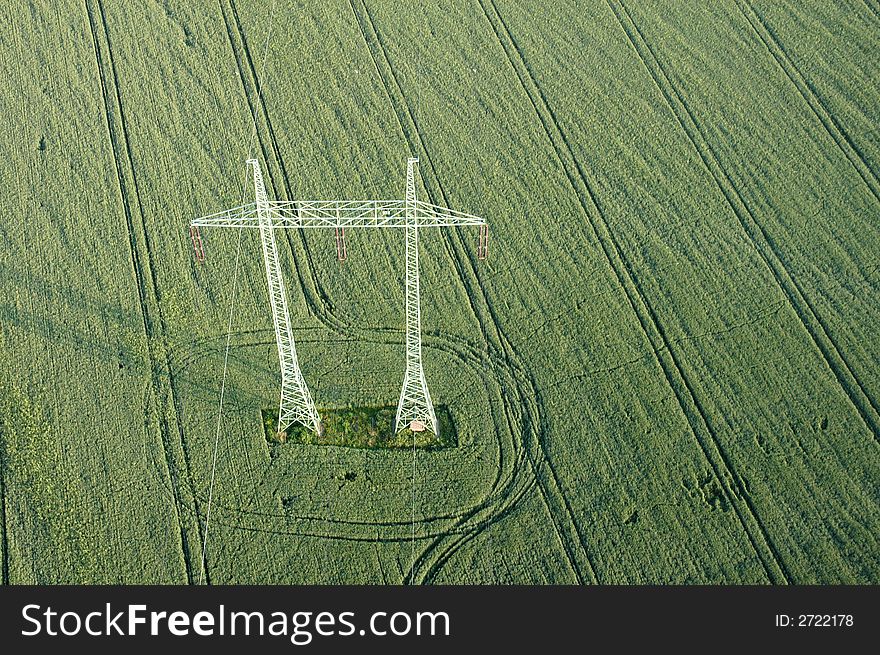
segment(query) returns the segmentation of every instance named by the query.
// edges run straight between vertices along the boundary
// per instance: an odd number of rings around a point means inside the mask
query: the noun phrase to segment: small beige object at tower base
[[[410,422],[409,428],[414,432],[421,432],[425,430],[426,426],[422,422],[417,420],[414,420]]]

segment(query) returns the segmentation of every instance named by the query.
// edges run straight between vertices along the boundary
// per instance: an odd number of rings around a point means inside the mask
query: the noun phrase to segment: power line
[[[206,573],[206,553],[208,541],[210,519],[215,481],[220,434],[222,423],[222,414],[228,368],[228,359],[231,341],[232,323],[233,319],[240,262],[242,234],[244,228],[240,227],[238,231],[236,251],[232,281],[232,294],[227,324],[227,329],[224,358],[218,405],[218,411],[212,460],[211,477],[204,529],[201,563],[201,571],[200,584],[204,584]],[[269,13],[269,28],[262,58],[261,71],[265,74],[271,37],[274,25],[275,0],[273,0]],[[252,128],[247,147],[248,154],[252,150],[257,133],[256,113],[252,113]],[[256,82],[257,99],[261,99],[262,91],[262,78],[258,76]],[[247,176],[246,172],[242,185],[240,204],[244,204]]]

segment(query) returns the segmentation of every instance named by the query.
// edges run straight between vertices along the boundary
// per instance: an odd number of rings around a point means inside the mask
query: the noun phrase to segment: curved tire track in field
[[[825,105],[813,86],[790,58],[778,38],[755,8],[747,0],[736,0],[735,4],[753,32],[764,45],[779,67],[795,88],[829,135],[853,167],[877,202],[880,202],[880,185],[875,173],[856,144],[852,140]]]
[[[599,581],[585,538],[575,518],[568,500],[562,491],[557,474],[549,458],[542,436],[547,431],[546,415],[537,385],[501,328],[494,310],[480,284],[473,257],[464,245],[460,230],[443,230],[444,243],[470,304],[470,308],[480,328],[489,351],[498,351],[498,361],[522,374],[514,387],[519,398],[519,405],[530,410],[525,414],[532,417],[524,434],[534,439],[533,456],[529,458],[530,467],[558,538],[574,575],[579,583],[583,583],[585,571],[595,582]],[[430,201],[436,203],[435,192],[448,207],[448,197],[443,187],[424,137],[419,128],[368,8],[364,0],[349,0],[349,4],[377,72],[404,136],[413,152],[420,152],[429,166],[430,176],[422,176]],[[461,541],[449,545],[438,556],[447,558],[465,542]],[[543,466],[549,471],[550,476],[541,476],[537,469]],[[372,36],[377,47],[374,52],[368,35]],[[512,409],[505,396],[505,413]],[[487,327],[494,333],[495,341],[491,339]],[[559,514],[565,515],[565,522],[559,522]],[[362,14],[355,9],[355,1],[360,6]],[[382,73],[383,63],[389,73]],[[484,307],[485,317],[477,305]],[[431,180],[436,186],[436,191],[432,190]],[[423,578],[423,582],[429,582],[431,578]],[[425,554],[423,563],[428,562]]]
[[[223,524],[247,530],[256,530],[278,534],[301,535],[356,541],[376,541],[376,528],[385,528],[386,535],[378,538],[381,542],[406,541],[410,539],[411,521],[361,521],[329,518],[322,516],[292,515],[288,513],[275,513],[266,511],[244,510],[215,500],[214,509],[226,509],[231,514],[243,517],[252,516],[283,521],[293,528],[289,530],[270,530],[251,526],[242,521],[234,522],[228,520]],[[451,514],[426,517],[419,522],[423,525],[454,522],[455,526],[443,525],[431,529],[430,533],[417,535],[420,539],[439,536],[451,531],[472,530],[485,525],[487,517],[492,518],[499,509],[499,504],[506,503],[501,510],[507,512],[531,485],[533,481],[516,476],[517,468],[513,468],[504,480],[499,480],[488,496],[473,506]],[[464,361],[478,374],[485,369],[485,360],[470,357]],[[206,344],[202,351],[221,355],[222,337],[218,335],[215,345]],[[247,345],[271,345],[275,343],[270,333],[266,339],[253,342]],[[192,348],[183,345],[187,363],[193,361]],[[185,365],[176,361],[177,369],[182,371]],[[389,342],[396,346],[403,344],[402,340]],[[460,351],[452,350],[453,355],[460,356]],[[265,471],[273,469],[271,462]],[[390,343],[383,340],[373,340],[382,343]],[[306,338],[302,343],[310,343]]]
[[[755,217],[745,200],[734,185],[683,99],[669,78],[659,60],[624,6],[619,0],[606,0],[633,48],[650,75],[686,136],[697,152],[704,166],[712,177],[755,251],[764,263],[839,385],[876,441],[880,435],[880,408],[875,400],[870,396],[829,333],[826,326],[805,295],[799,284],[789,270],[770,237]],[[620,16],[626,16],[626,23]]]
[[[485,357],[481,357],[478,351],[463,340],[458,340],[460,344],[456,347],[450,347],[450,342],[456,342],[455,338],[447,337],[441,338],[430,336],[425,341],[425,347],[445,352],[471,368],[475,372],[477,377],[486,368],[487,362]],[[206,340],[201,340],[199,349],[194,348],[192,343],[184,346],[186,357],[175,364],[179,370],[184,370],[193,360],[206,358],[200,352],[204,353],[219,354],[220,350],[218,346],[212,347]],[[393,340],[375,338],[370,336],[370,331],[365,331],[358,338],[352,339],[348,338],[337,340],[344,342],[373,343],[398,347],[403,345],[403,336]],[[245,344],[245,347],[259,345],[273,346],[275,342],[269,330],[262,332],[266,335],[265,339]],[[403,525],[410,526],[410,521],[401,521],[385,522],[381,525]],[[305,339],[300,337],[299,341],[303,343],[310,343],[316,341],[327,343],[326,339]],[[461,513],[439,516],[435,519],[455,518],[461,517]],[[376,524],[373,522],[348,521],[353,525]],[[303,517],[324,521],[325,517]],[[521,449],[515,449],[519,454],[518,459],[522,459]],[[501,481],[492,486],[498,488]],[[267,516],[283,516],[263,513]],[[516,446],[512,439],[511,448]],[[483,376],[484,382],[490,378]],[[215,341],[219,341],[220,337],[215,337]],[[326,328],[335,331],[333,327]]]
[[[151,364],[151,375],[154,398],[158,409],[160,430],[166,468],[172,488],[180,542],[187,580],[191,585],[195,578],[193,560],[196,547],[190,543],[189,527],[184,524],[183,517],[190,514],[187,500],[181,495],[180,478],[187,479],[192,500],[196,503],[188,456],[179,419],[179,407],[167,347],[165,324],[160,305],[154,265],[130,145],[116,69],[102,0],[84,0],[84,6],[92,38],[106,122],[119,192],[127,229],[130,258],[137,287],[141,318]],[[163,344],[162,353],[157,353],[153,343],[154,327],[150,312],[150,297],[155,304],[158,317],[158,336]],[[178,445],[173,443],[171,435],[172,431],[162,406],[170,401],[177,430]],[[176,445],[182,450],[183,466],[179,465],[172,449]],[[132,207],[132,198],[140,218],[139,225],[135,223]],[[162,376],[167,376],[170,396],[162,388]],[[145,261],[138,245],[142,238],[147,254]],[[106,46],[106,62],[103,53],[102,41]],[[114,106],[119,118],[114,118]],[[197,522],[196,533],[201,531]]]
[[[447,353],[452,358],[471,368],[486,388],[491,379],[481,373],[489,366],[495,365],[473,346],[462,339],[448,335],[441,336],[428,334],[424,340],[426,348]],[[360,329],[345,326],[339,327],[334,324],[323,324],[325,328],[337,333],[341,338],[335,340],[319,339],[321,343],[339,342],[344,343],[357,342],[403,347],[403,331],[384,328],[374,329]],[[181,371],[185,370],[194,359],[205,359],[204,353],[218,354],[217,347],[211,345],[211,341],[216,341],[217,337],[212,340],[191,341],[183,346],[184,356],[174,364]],[[514,439],[509,437],[509,446],[501,445],[501,451],[511,450],[516,456],[516,462],[521,463],[523,456]],[[244,347],[259,345],[274,346],[271,331],[260,331],[266,338],[259,341],[243,344]],[[500,461],[496,478],[490,487],[494,490],[501,486],[502,467]],[[301,343],[310,343],[317,340],[300,336],[296,340]],[[390,333],[396,334],[396,338],[378,337],[377,333],[383,335]],[[503,368],[503,373],[512,381],[514,374]],[[515,428],[517,421],[508,426],[510,432]],[[399,523],[409,525],[409,520]],[[271,375],[276,372],[266,372]],[[437,518],[449,518],[445,516]]]
[[[706,412],[699,402],[666,334],[646,296],[639,286],[631,267],[608,224],[594,191],[543,92],[532,75],[523,55],[508,29],[493,0],[478,0],[487,20],[527,96],[530,100],[587,219],[593,235],[602,248],[605,258],[635,315],[687,423],[693,436],[735,512],[738,520],[756,556],[770,581],[790,582],[791,578],[781,557],[757,514],[740,478],[734,472],[731,464],[707,418]]]

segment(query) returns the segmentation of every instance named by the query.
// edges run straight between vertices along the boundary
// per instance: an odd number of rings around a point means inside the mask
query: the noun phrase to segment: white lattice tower
[[[317,432],[321,429],[318,413],[299,367],[288,307],[286,293],[275,239],[271,208],[267,196],[260,166],[258,160],[252,159],[246,162],[252,166],[256,201],[256,211],[262,246],[282,378],[277,427],[279,433],[286,431],[293,423],[299,423]]]
[[[406,327],[406,364],[404,380],[398,405],[394,431],[397,432],[408,427],[420,431],[426,428],[437,434],[438,428],[436,417],[424,373],[422,359],[418,243],[419,222],[416,213],[416,199],[414,173],[418,158],[409,158],[407,164],[406,196],[405,259],[405,305]]]

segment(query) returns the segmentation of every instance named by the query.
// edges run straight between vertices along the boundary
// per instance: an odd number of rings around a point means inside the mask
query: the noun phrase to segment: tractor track
[[[840,387],[851,403],[876,442],[880,433],[880,407],[868,393],[828,331],[826,326],[787,267],[773,242],[729,177],[689,108],[669,78],[659,60],[625,7],[619,0],[606,0],[634,50],[653,80],[680,126],[718,187],[752,246],[772,275],[778,287],[785,297]],[[626,23],[620,16],[626,16]]]
[[[292,199],[291,187],[270,116],[266,105],[262,87],[241,23],[235,0],[218,0],[218,5],[223,19],[228,41],[236,63],[237,72],[253,123],[253,135],[256,139],[266,165],[266,174],[274,197]],[[297,230],[305,260],[310,264],[308,270],[312,273],[311,280],[317,297],[324,302],[324,297],[314,272],[311,253],[306,243],[302,230]],[[311,300],[307,291],[306,282],[299,264],[301,258],[293,257],[293,266],[300,287],[303,291],[307,308],[313,313],[318,303]],[[286,196],[281,193],[282,189],[276,178],[272,163],[276,164],[283,180]],[[284,235],[290,249],[295,252],[295,247],[289,230],[285,230]],[[260,125],[265,125],[264,131],[268,134],[268,147],[265,141]],[[247,455],[249,470],[254,478],[249,456]],[[245,511],[239,507],[237,511]],[[267,48],[272,44],[267,43]]]
[[[488,348],[497,350],[503,362],[514,370],[522,371],[523,379],[515,385],[523,407],[529,407],[538,419],[534,435],[538,447],[534,453],[528,449],[530,465],[558,538],[571,568],[579,583],[583,583],[585,570],[595,582],[599,580],[586,540],[574,518],[574,514],[567,498],[562,491],[556,471],[551,462],[541,435],[546,425],[541,397],[533,377],[519,360],[518,355],[501,328],[496,315],[481,286],[470,281],[479,279],[473,259],[465,247],[459,229],[442,232],[446,249],[465,291],[472,312],[480,328]],[[423,154],[430,170],[430,176],[422,176],[430,200],[437,205],[435,195],[439,195],[448,207],[449,202],[424,137],[419,128],[366,3],[361,0],[349,0],[349,4],[403,134],[411,149]],[[550,473],[549,477],[539,475],[538,468],[545,466]],[[487,321],[493,330],[497,345],[493,343],[487,329]],[[388,75],[383,74],[377,51],[388,70]],[[477,302],[485,307],[488,321],[477,308]],[[509,419],[509,407],[506,396],[502,395],[505,402],[505,412]],[[561,526],[558,518],[561,512],[568,520]],[[368,32],[376,43],[377,53],[371,46]],[[436,191],[429,188],[429,179],[436,183]],[[465,542],[461,541],[449,547],[456,549]],[[362,16],[354,7],[356,1],[361,8]],[[527,391],[523,390],[522,384],[527,385]],[[529,434],[528,426],[524,431]]]
[[[234,0],[226,0],[229,8],[229,16],[224,6],[223,0],[218,0],[226,29],[229,42],[235,58],[239,77],[256,130],[256,134],[267,170],[274,197],[279,199],[292,200],[294,196],[290,182],[258,76],[241,24],[236,5]],[[321,312],[323,308],[331,306],[328,294],[324,291],[317,276],[312,253],[307,243],[302,229],[295,230],[299,238],[298,249],[291,235],[291,230],[284,230],[285,237],[291,250],[302,254],[308,270],[312,296],[309,295],[303,272],[300,267],[301,257],[294,257],[294,267],[309,310],[315,314]],[[264,142],[264,136],[259,128],[258,116],[262,119],[269,145]],[[276,179],[273,163],[277,168],[283,182],[283,188]],[[240,43],[241,54],[237,49],[236,42]],[[243,65],[242,60],[246,63],[247,74]],[[253,90],[249,91],[248,80]],[[256,96],[255,101],[251,96],[251,92]],[[233,33],[238,36],[238,42],[234,37]]]
[[[867,162],[863,154],[827,108],[813,86],[791,59],[782,45],[764,19],[750,3],[745,0],[736,0],[735,4],[753,32],[763,44],[778,66],[795,88],[826,131],[853,167],[877,202],[880,202],[880,186],[875,173]]]
[[[524,57],[493,0],[478,0],[487,20],[533,107],[589,223],[591,230],[630,306],[676,400],[693,436],[735,512],[738,520],[756,556],[770,581],[790,582],[791,578],[781,557],[758,516],[739,476],[734,474],[731,464],[707,418],[707,414],[695,395],[692,386],[671,346],[670,342],[646,296],[639,286],[629,263],[609,226],[593,189],[542,90],[533,77]]]
[[[193,547],[183,517],[188,514],[186,501],[180,493],[180,478],[186,478],[197,516],[198,510],[188,456],[179,419],[180,411],[168,349],[165,321],[162,313],[152,252],[132,156],[118,79],[102,0],[84,0],[84,6],[92,38],[104,109],[104,114],[126,226],[130,258],[137,287],[140,312],[150,360],[153,401],[156,405],[166,470],[172,487],[181,550],[188,584],[194,582]],[[169,400],[177,430],[178,443],[174,444],[171,436],[173,431],[163,407]],[[150,302],[148,296],[152,297],[158,317],[158,331],[150,314]],[[162,344],[162,353],[158,355],[152,338],[157,331]],[[173,445],[179,446],[183,455],[183,468],[178,464]],[[145,262],[139,246],[139,230],[147,252]],[[133,197],[140,220],[136,226],[132,204]],[[168,392],[164,392],[161,377],[167,376]],[[106,44],[106,58],[102,51],[102,42]],[[114,106],[118,115],[118,126],[114,114]],[[201,531],[197,521],[196,532]]]
[[[441,545],[439,541],[424,551],[417,561],[413,563],[412,579],[417,579],[419,584],[429,584],[433,583],[439,571],[460,548],[481,534],[485,528],[509,514],[519,501],[519,496],[503,506],[491,520],[480,526],[478,530],[460,531],[445,544]],[[569,533],[564,533],[562,528],[555,519],[554,509],[551,505],[547,493],[541,486],[541,478],[538,468],[543,464],[548,464],[539,435],[540,426],[536,429],[532,429],[527,423],[523,428],[524,440],[529,440],[533,434],[540,450],[530,455],[528,460],[532,477],[532,486],[536,487],[550,517],[558,540],[570,570],[579,584],[584,584],[584,577],[578,565],[578,554],[573,546],[573,536]],[[537,414],[538,401],[526,395],[520,382],[512,385],[519,397],[520,406],[525,408],[523,419],[529,422],[529,417]],[[595,570],[593,560],[584,547],[582,554],[586,559],[587,570],[595,584],[601,580]],[[504,397],[504,410],[509,422],[509,413],[512,408]],[[575,537],[581,537],[573,522],[568,524],[569,528],[575,530]],[[535,450],[534,445],[527,442],[527,452],[531,453]],[[566,499],[559,490],[567,510],[572,511]],[[415,578],[415,570],[421,573]],[[529,489],[524,489],[520,495],[524,494]]]

